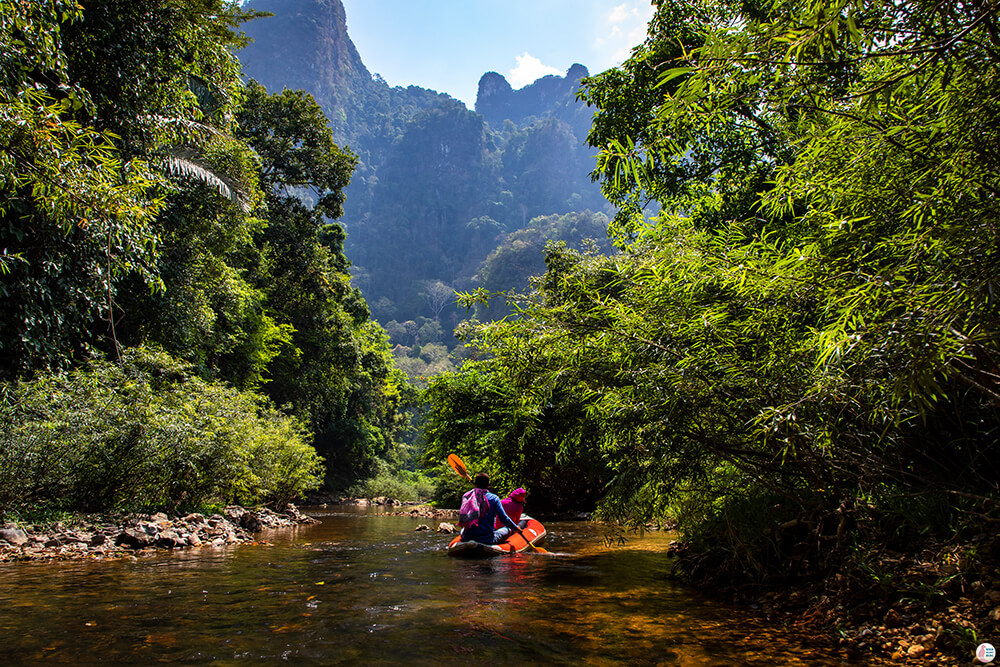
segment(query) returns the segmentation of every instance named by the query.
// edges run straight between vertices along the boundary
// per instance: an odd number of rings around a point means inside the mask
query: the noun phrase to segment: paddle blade
[[[450,454],[447,459],[449,464],[457,474],[467,480],[472,481],[470,476],[464,463],[456,454]]]
[[[535,546],[528,537],[524,533],[521,529],[517,529],[517,531],[520,535],[527,543],[527,547],[539,553],[549,553],[546,549],[539,547]]]

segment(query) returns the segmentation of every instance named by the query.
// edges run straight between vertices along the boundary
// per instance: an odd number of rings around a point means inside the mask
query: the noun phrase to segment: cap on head
[[[523,503],[526,498],[526,491],[523,487],[519,487],[513,491],[509,495],[509,497],[519,502]]]

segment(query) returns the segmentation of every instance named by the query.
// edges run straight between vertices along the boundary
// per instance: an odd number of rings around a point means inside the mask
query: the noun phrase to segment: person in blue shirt
[[[461,536],[462,541],[473,541],[483,544],[494,544],[494,525],[497,518],[505,526],[514,531],[518,530],[518,526],[507,514],[504,510],[499,497],[488,490],[489,484],[489,477],[487,473],[481,472],[475,476],[474,481],[475,486],[485,491],[485,505],[477,522],[462,529]]]

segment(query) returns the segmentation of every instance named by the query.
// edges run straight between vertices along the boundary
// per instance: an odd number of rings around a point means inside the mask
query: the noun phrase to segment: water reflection
[[[13,564],[0,566],[0,664],[68,664],[172,662],[225,664],[291,661],[300,664],[433,664],[481,661],[508,663],[617,665],[622,663],[696,665],[840,665],[837,655],[806,647],[809,638],[797,637],[701,599],[670,582],[664,552],[671,536],[652,532],[615,549],[603,546],[599,529],[582,523],[550,524],[547,547],[554,555],[527,553],[484,560],[452,559],[442,552],[448,537],[413,530],[420,520],[341,511],[324,513],[321,524],[268,534],[271,545],[188,550],[131,561],[95,563]]]

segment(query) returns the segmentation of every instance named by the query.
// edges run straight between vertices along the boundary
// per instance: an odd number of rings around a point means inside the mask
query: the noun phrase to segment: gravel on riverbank
[[[259,534],[262,530],[312,523],[316,520],[299,512],[295,506],[289,505],[284,512],[275,512],[265,508],[252,510],[236,506],[226,507],[221,513],[208,516],[196,513],[170,517],[164,513],[148,515],[110,516],[81,515],[63,521],[35,524],[6,523],[0,528],[0,562],[20,561],[91,559],[98,560],[128,558],[161,550],[197,547],[219,547],[233,544],[262,542]]]

